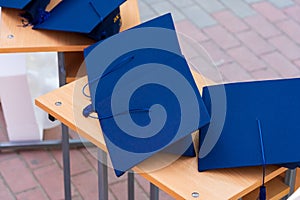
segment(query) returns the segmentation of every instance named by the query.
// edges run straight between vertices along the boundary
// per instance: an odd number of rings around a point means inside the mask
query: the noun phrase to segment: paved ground
[[[207,1],[199,0],[139,0],[141,19],[145,21],[161,14],[171,12],[174,18],[178,32],[182,34],[180,38],[184,54],[194,68],[214,80],[229,82],[294,77],[300,76],[300,0],[211,0]],[[0,199],[20,199],[24,200],[31,199],[37,200],[44,199],[63,199],[62,165],[60,151],[56,150],[25,151],[14,153],[0,153]],[[96,161],[86,149],[71,150],[72,190],[74,199],[97,199]],[[110,169],[109,192],[109,199],[114,200],[121,200],[126,199],[126,176],[116,179]],[[149,184],[137,175],[136,180],[136,199],[141,200],[146,199],[149,195]],[[6,140],[4,117],[0,114],[0,136],[2,141]],[[60,131],[56,128],[46,135],[53,137],[54,132]],[[165,193],[161,193],[161,199],[171,199]],[[207,52],[210,58],[202,52]]]
[[[191,50],[191,45],[182,46],[184,54],[194,66],[207,76],[213,79],[219,79],[218,72],[222,75],[222,79],[227,82],[266,79],[299,76],[300,62],[300,9],[299,5],[300,1],[284,0],[271,0],[267,1],[257,0],[218,0],[202,1],[198,0],[172,1],[147,0],[139,2],[143,21],[147,20],[156,16],[167,12],[171,12],[176,23],[177,27],[177,31],[189,37],[198,42],[198,46],[196,50],[201,46],[204,48],[218,67],[214,67],[203,58],[203,53],[198,54]]]

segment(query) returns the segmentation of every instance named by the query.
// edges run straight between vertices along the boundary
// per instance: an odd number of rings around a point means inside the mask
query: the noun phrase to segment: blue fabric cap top
[[[10,8],[21,9],[22,9],[32,1],[33,0],[0,0],[0,7]]]
[[[45,22],[34,27],[35,29],[39,29],[52,30],[73,32],[84,33],[89,33],[100,23],[111,13],[118,8],[118,7],[127,0],[68,0],[64,0],[55,7],[50,11],[50,16]]]
[[[252,166],[260,166],[266,164],[276,164],[294,167],[299,166],[300,158],[298,151],[300,144],[300,122],[299,118],[300,112],[300,78],[295,79],[270,80],[210,86],[204,88],[202,97],[211,117],[211,123],[202,128],[201,127],[200,142],[199,163],[198,167],[199,171],[203,171],[211,169]],[[220,102],[216,101],[219,92],[223,86],[226,94],[226,113],[224,121],[214,117],[220,114],[216,108]],[[219,137],[217,141],[210,152],[205,151],[206,136],[212,138],[216,136]],[[217,125],[224,125],[220,134],[217,129]]]
[[[171,15],[167,14],[149,21],[98,43],[85,50],[85,58],[92,102],[97,113],[111,160],[117,176],[121,175],[128,170],[159,152],[166,152],[181,155],[194,155],[194,150],[191,133],[208,123],[210,119],[188,65],[181,52]]]
[[[20,16],[24,19],[22,20],[23,26],[34,25],[40,24],[47,20],[49,16],[49,13],[45,10],[47,6],[50,2],[50,0],[33,0],[25,1],[17,0],[19,1],[11,0],[0,0],[0,6],[7,8],[12,8],[21,9]]]

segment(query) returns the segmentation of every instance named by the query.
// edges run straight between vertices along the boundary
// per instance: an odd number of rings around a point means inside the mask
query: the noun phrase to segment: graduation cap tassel
[[[125,66],[134,59],[134,56],[128,56],[122,59],[122,60],[115,65],[111,71],[109,71],[101,76],[101,78],[103,78],[112,73],[116,71]]]
[[[36,20],[36,24],[40,24],[47,20],[50,16],[50,12],[48,12],[42,9],[39,9],[38,13],[39,11],[39,17],[37,21]]]
[[[32,17],[29,13],[26,12],[19,15],[23,18],[25,18],[22,21],[24,27],[31,25],[34,25],[41,24],[45,21],[50,17],[50,13],[42,9],[38,9],[37,13],[36,18]]]
[[[130,109],[129,111],[125,111],[117,114],[115,115],[102,116],[98,118],[99,117],[95,117],[91,115],[92,113],[97,112],[93,109],[92,104],[91,104],[87,106],[83,109],[82,113],[83,115],[83,116],[92,118],[102,120],[108,119],[118,116],[131,113],[148,112],[150,112],[150,109],[149,108],[139,109]]]
[[[260,189],[259,200],[266,200],[266,188],[264,185],[260,187]]]
[[[109,119],[114,117],[126,114],[134,113],[145,112],[150,112],[150,109],[148,108],[144,108],[146,109],[130,109],[129,111],[125,111],[117,114],[115,115],[102,116],[98,118],[101,120]]]
[[[107,72],[100,77],[98,77],[88,82],[88,83],[83,86],[82,91],[83,95],[86,97],[90,98],[90,95],[86,94],[85,89],[86,91],[86,87],[90,84],[92,84],[99,80],[116,71],[120,69],[130,62],[134,59],[134,56],[127,56],[114,66],[112,70]]]
[[[45,10],[47,6],[50,2],[50,0],[31,0],[29,4],[24,7],[23,9],[25,12],[20,14],[21,17],[23,18],[22,21],[24,27],[31,25],[36,25],[41,24],[45,21],[50,17],[50,13],[46,11]]]
[[[263,173],[262,182],[262,186],[260,186],[259,200],[266,200],[266,192],[265,181],[266,165],[265,155],[264,148],[262,133],[261,127],[261,123],[259,119],[257,119],[258,128],[260,137],[260,141],[262,157],[263,165]]]

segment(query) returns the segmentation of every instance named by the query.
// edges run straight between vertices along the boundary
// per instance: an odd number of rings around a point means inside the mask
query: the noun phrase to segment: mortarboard
[[[283,80],[271,80],[220,85],[204,87],[202,97],[205,104],[211,117],[211,123],[201,129],[200,140],[200,146],[198,170],[203,171],[212,169],[251,166],[255,166],[269,164],[276,164],[293,168],[299,166],[300,159],[300,155],[297,151],[300,144],[300,127],[299,123],[300,105],[300,79],[287,79]],[[226,97],[226,113],[225,122],[215,117],[219,114],[214,107],[218,107],[216,99],[218,96],[218,91],[221,91],[224,86]],[[215,136],[219,138],[210,152],[205,149],[207,137],[214,138]],[[224,124],[220,134],[217,130],[219,124]]]
[[[21,9],[26,8],[24,7],[32,1],[30,0],[0,0],[0,7],[8,8],[12,8]]]
[[[0,7],[10,8],[21,9],[25,8],[32,0],[0,0]]]
[[[29,22],[26,23],[33,25],[41,23],[48,17],[48,13],[45,10],[47,6],[50,2],[50,0],[0,0],[0,7],[11,8],[19,9],[24,11],[24,13],[19,14]]]
[[[163,150],[163,152],[176,154],[180,154],[184,156],[192,156],[190,157],[196,156],[192,139],[192,137],[188,136]],[[159,19],[151,20],[140,25],[138,25],[132,28],[132,29],[149,27],[156,27],[160,25],[160,28],[164,28],[172,30],[175,30],[174,24],[173,24],[171,16],[167,15],[163,16],[165,17],[160,17]],[[97,74],[97,67],[89,67],[87,68],[89,80],[93,81],[91,80],[98,80],[99,72]],[[91,110],[95,110],[95,106],[93,102],[95,102],[95,96],[97,84],[91,83],[93,84],[89,84],[90,91],[93,105],[92,106]],[[179,46],[175,34],[174,42],[173,40],[172,47],[173,51],[181,55],[181,51]],[[92,45],[84,51],[85,56],[87,57],[88,55],[100,42],[99,43]],[[190,144],[188,148],[187,147],[188,144]]]
[[[121,176],[126,171],[155,154],[162,151],[182,155],[195,155],[192,140],[191,133],[208,123],[210,119],[186,61],[181,52],[171,15],[169,14],[154,19],[102,41],[85,49],[85,59],[92,102],[93,106],[97,113],[111,160],[117,176]]]
[[[40,24],[34,26],[34,29],[40,29],[62,31],[83,33],[87,35],[96,40],[100,40],[119,32],[121,24],[120,13],[119,6],[127,0],[113,0],[115,1],[107,0],[65,0],[61,2],[50,11],[50,15],[47,20]]]

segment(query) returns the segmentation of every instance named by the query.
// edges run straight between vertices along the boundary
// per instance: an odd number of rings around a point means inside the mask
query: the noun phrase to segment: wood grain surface
[[[2,13],[0,27],[0,53],[30,52],[47,52],[51,51],[58,52],[72,52],[81,51],[88,46],[97,42],[81,34],[75,33],[54,31],[42,30],[33,30],[31,26],[23,27],[22,24],[21,19],[19,16],[20,10],[3,8]],[[125,30],[134,26],[140,23],[138,5],[136,0],[128,0],[121,6],[122,26],[121,30]],[[52,0],[47,9],[50,10],[61,0]]]

